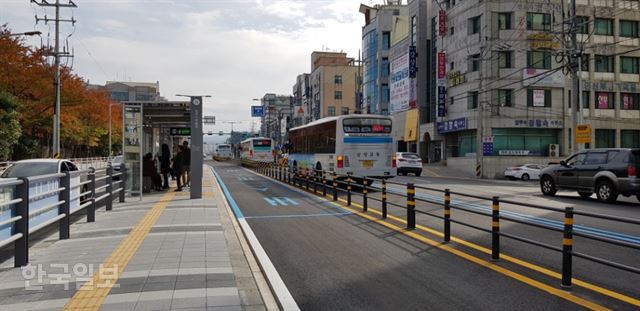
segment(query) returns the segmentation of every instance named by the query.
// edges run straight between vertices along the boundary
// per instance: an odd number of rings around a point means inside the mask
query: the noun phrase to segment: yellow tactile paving
[[[166,207],[176,194],[175,192],[167,192],[139,222],[114,251],[100,266],[97,272],[93,275],[92,279],[84,284],[69,301],[65,306],[63,310],[98,310],[114,284],[115,284],[129,262],[146,237],[153,226],[163,212]]]

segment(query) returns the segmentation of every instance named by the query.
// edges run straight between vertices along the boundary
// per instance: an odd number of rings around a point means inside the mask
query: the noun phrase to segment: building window
[[[595,55],[595,71],[598,72],[608,72],[613,73],[614,71],[614,56],[604,55]]]
[[[381,87],[381,101],[384,102],[389,102],[390,96],[390,89],[388,85],[389,84],[382,84]]]
[[[478,107],[479,99],[479,93],[476,91],[472,92],[469,92],[467,96],[468,96],[468,109],[475,109]]]
[[[513,68],[512,60],[513,58],[513,52],[511,51],[499,51],[498,54],[498,67],[502,69],[503,68]]]
[[[452,25],[452,27],[450,27],[450,35],[454,35],[455,31],[455,29]]]
[[[336,107],[334,106],[328,106],[328,116],[336,116]]]
[[[468,19],[468,34],[475,34],[480,32],[481,16],[478,16]]]
[[[547,13],[527,13],[527,30],[544,31],[551,31],[551,15]]]
[[[598,148],[614,148],[615,146],[615,129],[596,129],[595,132],[595,147]]]
[[[544,69],[551,69],[551,53],[547,52],[537,51],[527,51],[527,68]]]
[[[527,89],[527,106],[532,107],[551,107],[551,90],[546,89]]]
[[[640,148],[640,130],[621,130],[621,148]]]
[[[449,66],[449,70],[451,71],[454,70],[455,67],[454,62],[450,62]]]
[[[513,13],[511,12],[502,12],[498,13],[498,24],[499,30],[508,30],[513,29],[512,22],[512,17]]]
[[[349,113],[349,107],[341,107],[341,115],[348,115]]]
[[[342,98],[342,91],[334,91],[334,99],[339,100],[343,99]]]
[[[582,108],[590,109],[590,91],[583,91],[582,94]]]
[[[620,71],[621,73],[634,74],[640,74],[639,59],[640,58],[634,57],[629,57],[621,56],[620,59]]]
[[[388,50],[390,47],[390,32],[382,32],[382,49],[384,50]]]
[[[383,57],[381,63],[381,77],[384,78],[388,77],[390,73],[390,65],[389,61],[387,57]]]
[[[501,107],[512,107],[513,105],[513,90],[511,89],[502,89],[498,90],[498,102]]]
[[[471,55],[468,60],[469,64],[469,71],[473,72],[476,71],[480,70],[480,63],[481,55],[479,54],[473,54],[475,55]]]
[[[620,29],[619,30],[619,35],[622,37],[630,37],[635,38],[639,37],[639,25],[638,21],[620,20],[619,25]]]
[[[342,84],[343,82],[342,76],[340,75],[335,75],[334,78],[334,83],[337,84]]]
[[[605,35],[612,36],[613,34],[613,19],[609,19],[597,18],[596,17],[594,26],[595,28],[595,34],[598,35]]]
[[[589,17],[585,16],[577,16],[576,19],[576,29],[577,33],[582,34],[589,34]]]
[[[417,39],[417,15],[416,17],[415,15],[411,17],[411,45],[414,46],[416,45]]]
[[[596,109],[614,109],[614,97],[615,93],[611,92],[596,92],[595,105]]]
[[[640,94],[638,93],[621,93],[621,98],[620,109],[625,110],[640,110]]]

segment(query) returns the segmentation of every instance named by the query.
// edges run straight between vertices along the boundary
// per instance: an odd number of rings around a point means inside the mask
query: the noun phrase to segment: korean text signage
[[[170,128],[170,135],[175,136],[190,136],[191,134],[191,128],[185,127],[179,127],[181,128],[173,127],[175,128]]]
[[[456,86],[458,85],[466,82],[466,76],[458,71],[453,71],[448,74],[447,75],[447,81],[449,82],[449,86]]]
[[[443,52],[439,52],[437,58],[437,79],[438,91],[437,115],[440,117],[444,117],[446,114],[446,86],[445,88],[446,80],[446,54]]]
[[[530,154],[531,153],[530,150],[500,150],[498,151],[499,155],[514,156],[526,156]]]
[[[482,138],[483,146],[483,155],[485,156],[489,156],[493,155],[493,136],[485,136]]]
[[[264,107],[262,106],[251,106],[251,116],[254,117],[260,117],[264,116]]]
[[[563,120],[535,119],[515,119],[514,122],[514,126],[518,127],[541,128],[563,128]]]
[[[410,46],[409,49],[409,76],[410,78],[414,78],[416,77],[417,69],[417,54],[416,47],[414,46]]]
[[[446,55],[444,52],[440,52],[439,51],[437,60],[438,64],[438,68],[437,75],[438,80],[444,80],[446,76]]]
[[[545,90],[533,90],[533,106],[536,107],[544,107],[545,105]]]
[[[527,39],[531,41],[531,49],[535,50],[540,49],[558,49],[562,46],[559,42],[555,42],[553,34],[541,33],[534,34],[527,35]]]
[[[390,113],[392,114],[409,109],[409,103],[411,95],[411,89],[409,75],[409,54],[407,53],[391,62],[390,67]]]
[[[440,36],[444,36],[447,34],[446,23],[446,11],[444,10],[440,10],[439,13],[438,20],[439,30],[439,34]]]
[[[467,128],[466,118],[459,118],[458,119],[450,120],[442,122],[437,122],[438,133],[444,133],[460,131],[468,129]]]
[[[437,115],[440,117],[444,117],[446,114],[446,88],[443,86],[438,86],[438,96]]]
[[[576,140],[577,143],[591,143],[591,125],[589,124],[585,124],[581,125],[578,125],[575,130]]]

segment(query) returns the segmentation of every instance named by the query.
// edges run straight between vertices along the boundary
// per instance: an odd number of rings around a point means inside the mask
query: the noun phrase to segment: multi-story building
[[[112,100],[120,102],[129,101],[158,101],[164,99],[160,97],[159,82],[152,83],[144,82],[109,81],[107,81],[105,87]]]
[[[476,163],[482,165],[482,176],[492,177],[500,172],[503,167],[514,162],[547,162],[550,156],[568,155],[577,149],[572,145],[571,80],[563,56],[567,55],[568,45],[558,34],[570,29],[571,19],[562,24],[562,1],[535,0],[526,2],[486,0],[460,1],[450,0],[441,3],[440,14],[433,14],[433,34],[438,36],[432,45],[439,53],[434,59],[437,71],[432,78],[439,84],[438,109],[438,117],[429,134],[437,141],[441,141],[450,163]],[[578,4],[576,21],[579,42],[585,53],[581,75],[583,88],[580,123],[591,124],[591,142],[580,147],[640,147],[640,104],[638,100],[640,76],[638,42],[638,2],[622,0],[577,0]],[[434,2],[433,7],[438,9],[438,3]],[[476,165],[464,165],[468,168]]]
[[[273,138],[277,144],[282,144],[286,139],[287,132],[290,126],[293,112],[293,97],[289,95],[278,95],[271,93],[266,93],[261,99],[261,103],[264,108],[264,114],[261,118],[261,128],[260,132],[261,136]]]
[[[293,116],[292,127],[303,125],[308,123],[312,120],[311,113],[311,100],[309,78],[309,73],[304,73],[297,76],[296,83],[293,87]]]
[[[390,64],[389,54],[392,39],[391,35],[395,25],[399,22],[398,17],[407,17],[407,5],[402,5],[400,0],[395,1],[388,1],[383,5],[376,5],[372,7],[362,4],[361,3],[359,11],[365,16],[365,24],[362,28],[362,50],[363,48],[362,61],[363,72],[362,87],[363,95],[362,102],[362,108],[358,107],[358,109],[365,113],[389,115],[389,109],[390,90],[389,86]]]
[[[329,116],[343,115],[354,113],[356,106],[358,86],[360,67],[354,64],[354,59],[347,57],[346,53],[332,52],[316,52],[311,53],[311,73],[309,77],[311,100],[311,119],[315,120]]]

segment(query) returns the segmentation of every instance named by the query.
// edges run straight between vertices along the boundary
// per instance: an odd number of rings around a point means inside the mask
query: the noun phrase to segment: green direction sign
[[[185,127],[182,127],[178,128],[170,128],[170,134],[173,136],[190,136],[191,134],[191,128]]]

